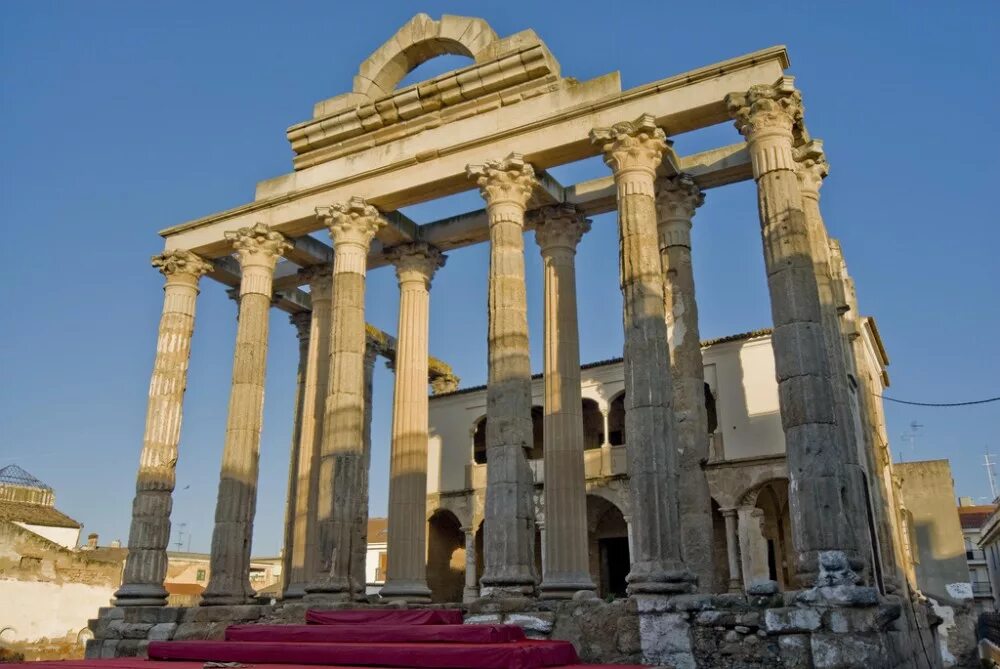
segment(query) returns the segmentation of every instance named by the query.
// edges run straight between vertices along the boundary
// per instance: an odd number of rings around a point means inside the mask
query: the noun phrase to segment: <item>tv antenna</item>
[[[915,453],[915,447],[917,432],[920,428],[925,427],[915,421],[911,421],[909,427],[909,431],[901,435],[901,440],[909,443],[909,449],[911,453],[911,457],[914,457]],[[902,450],[900,451],[900,463],[905,460]]]
[[[178,537],[175,543],[178,552],[181,551],[184,544],[183,541],[183,537],[187,523],[181,522],[178,526]]]
[[[990,459],[996,455],[988,453],[988,447],[984,457],[984,467],[986,468],[989,480],[992,498],[992,500],[996,500],[997,496],[996,479],[996,473],[994,467],[996,462]]]

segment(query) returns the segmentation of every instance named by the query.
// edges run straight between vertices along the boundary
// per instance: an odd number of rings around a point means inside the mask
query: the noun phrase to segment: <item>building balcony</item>
[[[985,554],[983,550],[979,549],[966,550],[966,556],[967,560],[972,561],[985,561]]]
[[[627,460],[625,446],[606,446],[590,449],[584,451],[584,463],[585,475],[588,480],[618,475],[623,475],[627,473]],[[466,465],[466,489],[485,489],[487,481],[487,464],[471,463]],[[544,459],[528,460],[535,484],[544,484]]]
[[[991,584],[988,582],[972,582],[972,591],[974,596],[992,596],[992,591]]]

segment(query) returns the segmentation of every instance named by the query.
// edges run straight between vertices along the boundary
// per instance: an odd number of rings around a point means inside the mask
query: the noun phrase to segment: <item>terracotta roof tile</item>
[[[33,504],[24,502],[0,501],[0,520],[7,520],[13,522],[19,522],[27,524],[54,527],[81,528],[81,524],[53,507],[39,504]]]

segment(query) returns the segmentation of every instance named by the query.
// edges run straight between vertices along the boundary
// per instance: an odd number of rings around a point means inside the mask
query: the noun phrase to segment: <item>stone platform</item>
[[[767,668],[809,669],[888,668],[935,669],[941,665],[927,612],[922,605],[876,595],[871,589],[838,587],[787,593],[653,596],[649,595],[613,600],[548,601],[523,598],[482,599],[467,605],[425,605],[418,608],[463,608],[466,624],[514,624],[523,627],[529,638],[571,640],[584,663],[642,664],[683,669],[708,667],[722,669]],[[221,640],[228,624],[304,624],[306,609],[400,608],[376,604],[348,604],[320,607],[300,602],[269,605],[179,608],[175,607],[104,608],[90,626],[96,637],[87,644],[87,658],[144,657],[150,640]]]

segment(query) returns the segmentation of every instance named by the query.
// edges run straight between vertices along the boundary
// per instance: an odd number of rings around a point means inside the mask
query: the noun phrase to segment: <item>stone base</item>
[[[470,604],[357,604],[348,601],[327,605],[295,600],[269,605],[198,607],[132,607],[104,608],[90,626],[96,637],[87,644],[87,658],[144,656],[150,640],[222,639],[226,626],[237,623],[302,624],[308,608],[464,608],[467,624],[514,624],[523,627],[530,638],[569,640],[574,643],[583,662],[660,665],[677,669],[763,669],[768,668],[803,669],[937,669],[941,664],[927,608],[921,604],[883,596],[870,603],[870,593],[835,593],[833,599],[857,602],[853,605],[831,605],[828,598],[817,598],[807,593],[737,594],[642,595],[610,601],[590,597],[571,600],[541,600],[525,596],[483,597]]]

